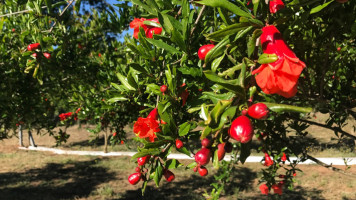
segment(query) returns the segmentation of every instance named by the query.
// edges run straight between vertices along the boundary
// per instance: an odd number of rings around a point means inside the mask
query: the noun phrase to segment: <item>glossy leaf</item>
[[[292,112],[307,113],[312,112],[313,109],[310,107],[299,107],[290,105],[282,104],[271,103],[267,102],[263,102],[268,108],[269,109],[273,111],[274,112],[278,112],[276,113],[283,112]]]
[[[219,7],[224,8],[230,11],[238,16],[252,17],[253,16],[249,13],[243,10],[236,5],[227,0],[202,0],[198,3],[201,4],[213,7]]]

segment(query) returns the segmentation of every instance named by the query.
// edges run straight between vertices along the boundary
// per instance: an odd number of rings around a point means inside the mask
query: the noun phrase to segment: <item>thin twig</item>
[[[59,15],[60,18],[64,13],[74,1],[75,0],[73,0],[68,3],[68,4]],[[51,33],[53,29],[56,24],[57,21],[56,20],[48,31],[50,33]]]
[[[330,127],[326,125],[320,123],[307,120],[297,118],[290,116],[288,117],[291,119],[292,119],[302,122],[310,124],[319,126],[325,128],[338,132],[342,133],[342,134],[347,136],[348,137],[353,138],[351,139],[356,140],[356,136],[353,135],[342,130],[341,128],[337,127]]]
[[[340,173],[344,175],[355,177],[356,177],[356,175],[354,174],[348,173],[341,169],[334,167],[331,165],[329,165],[321,161],[314,157],[307,154],[307,159],[311,160],[318,164],[319,165],[332,170],[336,172]]]
[[[177,18],[181,13],[182,11],[182,8],[181,6],[178,12],[175,16],[176,20]]]
[[[196,26],[198,23],[202,15],[203,11],[204,11],[206,6],[204,5],[200,11],[200,13],[199,13],[197,18],[194,24],[194,26],[191,31],[190,35],[192,36],[192,35],[196,28]]]
[[[5,17],[18,14],[27,13],[31,11],[34,11],[32,10],[23,10],[21,11],[15,12],[2,15],[0,15],[0,17]],[[47,6],[43,6],[41,7],[42,9],[47,8]]]

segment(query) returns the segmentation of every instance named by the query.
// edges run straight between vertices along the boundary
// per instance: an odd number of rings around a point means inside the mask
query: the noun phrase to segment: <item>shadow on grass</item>
[[[141,189],[133,190],[128,190],[125,192],[120,194],[120,198],[115,198],[118,200],[129,200],[134,199],[139,200],[191,200],[206,199],[203,195],[206,190],[209,194],[213,188],[210,184],[215,182],[214,177],[210,176],[207,178],[194,174],[183,180],[176,180],[168,184],[165,180],[161,180],[161,186],[158,188],[151,184],[147,188],[144,196],[141,195]],[[238,167],[232,175],[232,180],[225,188],[227,189],[221,194],[219,199],[229,200],[244,199],[252,200],[267,199],[278,199],[299,200],[316,199],[320,200],[324,199],[322,196],[322,191],[316,189],[308,190],[301,187],[300,186],[296,187],[294,191],[290,191],[285,188],[282,196],[272,195],[267,196],[261,194],[258,188],[255,188],[254,181],[257,177],[257,173],[246,167]]]
[[[24,199],[28,200],[29,199],[74,199],[82,197],[86,197],[94,190],[96,186],[102,183],[107,182],[113,178],[115,174],[108,172],[106,168],[95,166],[98,160],[98,159],[80,162],[70,161],[66,163],[48,163],[45,167],[32,169],[23,172],[9,173],[0,173],[0,199],[18,199],[16,200]]]

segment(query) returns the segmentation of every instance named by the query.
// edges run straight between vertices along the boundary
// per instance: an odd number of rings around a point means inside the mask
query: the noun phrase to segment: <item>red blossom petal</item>
[[[279,10],[285,7],[283,2],[281,1],[283,0],[270,0],[269,4],[269,8],[271,13],[275,13]]]
[[[283,40],[282,36],[276,27],[271,25],[272,26],[267,26],[262,29],[263,32],[261,36],[261,40],[263,52],[269,54],[275,54],[278,56],[278,60],[272,63],[267,64],[263,64],[257,69],[252,72],[252,74],[257,74],[255,78],[258,85],[266,94],[274,94],[276,93],[287,98],[293,97],[297,92],[297,84],[301,71],[306,67],[305,63],[299,60],[294,53]]]

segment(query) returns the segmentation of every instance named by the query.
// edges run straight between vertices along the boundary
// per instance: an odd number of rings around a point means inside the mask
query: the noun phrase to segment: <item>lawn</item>
[[[18,139],[14,138],[0,141],[0,199],[104,199],[190,199],[204,199],[203,193],[212,189],[210,185],[214,180],[214,169],[208,164],[209,175],[203,178],[189,170],[182,168],[173,170],[177,178],[171,183],[161,180],[161,185],[158,189],[152,182],[147,186],[145,197],[141,196],[141,185],[130,185],[127,180],[128,175],[134,172],[136,165],[129,157],[96,157],[88,156],[56,155],[44,152],[39,152],[18,150]],[[300,165],[302,172],[298,172],[295,178],[295,188],[293,192],[285,189],[281,199],[356,199],[356,178],[344,175],[316,165]],[[261,175],[259,170],[264,167],[259,163],[249,163],[244,165],[236,165],[232,178],[232,182],[227,188],[220,199],[268,199],[269,197],[260,195],[258,179]],[[84,128],[72,127],[67,130],[71,135],[69,142],[60,148],[69,149],[103,150],[101,141],[95,145],[87,142],[90,135]],[[54,139],[48,136],[35,136],[36,143],[41,146],[54,146]],[[108,151],[128,150],[125,145],[119,145],[115,147],[110,147]],[[345,155],[343,148],[336,148],[332,151],[337,151],[337,155]],[[332,156],[329,150],[320,150],[317,152]],[[352,166],[347,172],[356,174],[356,166]],[[355,152],[351,150],[348,154],[355,156]],[[343,170],[346,166],[337,166]],[[181,161],[186,164],[192,161]],[[27,141],[25,136],[25,145]]]

